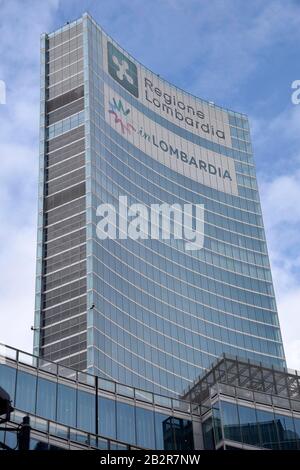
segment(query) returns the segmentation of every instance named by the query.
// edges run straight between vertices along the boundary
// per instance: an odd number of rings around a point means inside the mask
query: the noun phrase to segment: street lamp
[[[30,444],[30,420],[29,416],[24,416],[21,424],[16,428],[0,427],[0,431],[11,432],[17,432],[18,450],[29,450]],[[11,406],[11,402],[10,395],[0,386],[0,424],[2,424],[10,421],[10,415],[15,409]],[[0,441],[0,448],[7,450],[13,450],[8,446]]]

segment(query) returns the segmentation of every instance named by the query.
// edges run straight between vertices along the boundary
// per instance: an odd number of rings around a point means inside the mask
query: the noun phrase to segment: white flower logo
[[[114,54],[112,57],[112,60],[114,63],[118,68],[117,72],[116,73],[119,79],[122,81],[125,79],[132,85],[134,84],[134,80],[133,79],[128,73],[128,64],[126,61],[122,60],[120,61]]]

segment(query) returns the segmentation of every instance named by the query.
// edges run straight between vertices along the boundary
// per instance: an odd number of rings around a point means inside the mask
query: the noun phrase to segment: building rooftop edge
[[[52,365],[55,367],[59,367],[64,370],[70,371],[70,376],[62,376],[62,378],[67,378],[72,380],[72,373],[75,378],[80,374],[80,376],[86,376],[87,380],[85,383],[90,386],[94,386],[95,382],[95,377],[108,383],[112,383],[121,387],[138,391],[142,394],[147,395],[151,395],[154,397],[161,397],[161,399],[166,401],[171,400],[184,402],[191,403],[187,400],[182,399],[180,393],[176,396],[167,395],[152,392],[128,385],[109,378],[98,376],[85,371],[81,371],[58,363],[33,354],[16,348],[8,345],[0,341],[0,364],[3,364],[2,357],[13,361],[16,361],[19,356],[21,355],[29,358],[28,362],[23,362],[26,366],[37,367],[38,361],[43,361],[43,364],[47,364]],[[15,354],[15,358],[10,354],[4,352],[6,351],[13,351]],[[43,368],[43,372],[47,372],[47,370]]]
[[[251,369],[259,369],[262,371],[270,373],[270,375],[281,375],[281,377],[289,378],[284,385],[284,389],[290,389],[289,394],[296,380],[299,390],[298,394],[300,399],[300,371],[287,368],[278,368],[259,362],[248,359],[223,353],[223,355],[211,364],[210,368],[207,369],[193,381],[193,383],[184,390],[182,394],[183,399],[192,402],[191,395],[192,394],[201,388],[210,387],[219,382],[240,387],[241,385],[234,384],[228,381],[226,363],[231,362],[231,363],[235,362],[239,366],[249,366],[249,372]],[[263,373],[262,376],[257,378],[256,385],[243,385],[242,387],[250,390],[257,391],[261,390],[260,387],[264,382],[265,379]],[[225,364],[226,373],[225,374],[226,378],[225,383],[219,376],[215,378],[215,371],[223,364]],[[274,392],[273,390],[272,394],[281,395],[280,391]],[[250,371],[248,377],[251,383],[251,374]],[[275,377],[273,377],[274,384],[276,382]],[[212,380],[212,375],[214,380]]]
[[[85,18],[87,18],[100,30],[111,40],[120,48],[124,51],[138,64],[146,70],[151,73],[157,76],[161,81],[165,82],[170,86],[194,99],[201,101],[207,105],[227,112],[233,115],[237,115],[245,120],[249,121],[247,114],[241,112],[235,111],[224,106],[219,105],[210,100],[207,100],[196,95],[178,86],[173,83],[162,77],[157,73],[151,70],[145,65],[133,56],[109,34],[106,31],[102,26],[98,24],[91,14],[85,11],[81,16],[74,20],[68,22],[61,27],[49,33],[41,33],[41,37],[46,37],[50,38],[59,32],[63,31],[82,21]]]

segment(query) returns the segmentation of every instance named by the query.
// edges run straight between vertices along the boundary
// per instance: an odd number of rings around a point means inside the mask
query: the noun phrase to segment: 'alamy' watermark
[[[291,85],[291,88],[296,91],[293,91],[291,96],[291,100],[293,104],[298,105],[300,102],[300,80],[294,80]]]
[[[150,207],[140,203],[136,203],[128,206],[127,196],[119,196],[119,203],[117,209],[114,205],[107,203],[100,204],[97,209],[96,215],[102,219],[97,223],[96,231],[98,238],[102,240],[109,239],[123,239],[144,240],[148,239],[159,240],[167,240],[172,238],[178,240],[185,240],[185,250],[198,250],[203,248],[204,240],[204,204],[182,204],[176,203],[171,205],[166,203],[158,204],[151,204]]]
[[[6,104],[6,86],[4,81],[2,80],[0,80],[0,105],[2,104]]]

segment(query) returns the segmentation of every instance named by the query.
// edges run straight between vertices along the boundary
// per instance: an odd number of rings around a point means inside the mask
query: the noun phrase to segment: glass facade
[[[205,449],[249,449],[300,450],[300,376],[298,371],[281,370],[237,358],[225,356],[218,361],[185,394],[185,399],[196,403],[201,404],[203,443]]]
[[[224,353],[235,355],[281,368],[285,366],[285,361],[265,237],[247,117],[196,98],[168,83],[141,65],[104,33],[89,15],[85,14],[81,20],[45,37],[42,50],[43,62],[50,63],[51,71],[45,68],[47,112],[41,115],[42,140],[37,291],[35,353],[94,374],[152,392],[177,396],[217,358]],[[182,239],[98,239],[97,234],[97,208],[102,202],[118,206],[119,196],[127,196],[128,204],[143,203],[148,209],[151,204],[205,204],[204,249],[187,251]],[[122,437],[122,421],[109,424],[114,435]],[[135,416],[140,441],[147,441],[142,422]],[[190,159],[186,154],[199,154],[202,160]],[[132,421],[131,411],[126,409],[127,420]],[[51,195],[44,195],[45,182]],[[84,164],[80,156],[84,151]]]
[[[0,386],[9,392],[14,410],[12,422],[22,421],[20,417],[29,413],[32,429],[72,443],[79,443],[103,449],[125,449],[130,447],[154,449],[193,450],[198,442],[194,442],[194,430],[200,427],[200,418],[197,406],[192,412],[191,403],[150,393],[76,371],[29,355],[23,356],[19,351],[6,347],[0,351]],[[9,445],[13,437],[6,433],[5,442]]]
[[[300,374],[296,371],[281,371],[241,360],[225,357],[217,362],[190,390],[183,398],[174,398],[145,391],[47,361],[4,345],[0,345],[0,386],[9,393],[14,410],[6,426],[17,428],[24,416],[29,414],[31,430],[31,449],[50,450],[58,448],[73,449],[93,448],[106,450],[151,449],[174,451],[189,451],[205,449],[250,449],[300,450]],[[2,428],[0,435],[0,441],[11,447],[17,446],[16,436]]]
[[[300,450],[300,413],[292,413],[281,414],[271,409],[261,409],[259,405],[249,404],[245,404],[234,402],[229,402],[224,400],[214,404],[214,415],[206,420],[203,425],[205,449],[213,449],[223,441],[232,447],[235,443],[262,448],[277,450]]]

